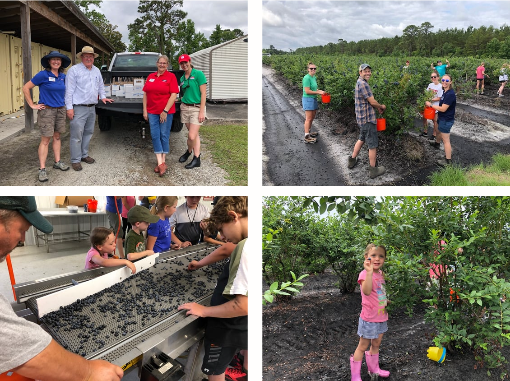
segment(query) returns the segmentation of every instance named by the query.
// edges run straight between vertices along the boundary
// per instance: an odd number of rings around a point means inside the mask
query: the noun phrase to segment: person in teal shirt
[[[437,61],[437,66],[434,66],[434,63],[431,64],[431,68],[437,70],[439,77],[443,77],[446,73],[446,68],[450,67],[450,64],[448,60],[446,58],[446,63],[448,64],[442,64],[442,61],[440,60]]]
[[[315,75],[318,67],[310,61],[307,66],[308,74],[304,76],[302,81],[303,87],[302,107],[305,112],[305,119],[304,126],[305,134],[304,143],[315,143],[318,132],[310,132],[312,123],[315,117],[317,108],[318,110],[317,94],[323,94],[326,92],[318,89],[318,87]]]
[[[200,144],[199,129],[205,120],[206,112],[206,91],[207,79],[202,71],[195,69],[191,63],[191,58],[186,53],[179,56],[178,62],[181,68],[185,73],[179,80],[181,95],[181,120],[186,126],[188,130],[187,151],[179,158],[179,162],[184,163],[193,152],[193,160],[184,167],[187,169],[191,169],[195,167],[200,167]]]

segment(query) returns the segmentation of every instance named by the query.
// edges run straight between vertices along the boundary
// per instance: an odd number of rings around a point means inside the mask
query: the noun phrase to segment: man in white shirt
[[[98,101],[98,97],[104,103],[110,103],[114,100],[106,98],[103,82],[100,70],[94,66],[94,60],[98,55],[91,46],[84,46],[81,52],[77,54],[77,59],[81,59],[81,63],[70,68],[66,76],[66,87],[65,100],[68,118],[70,119],[70,149],[72,168],[77,171],[83,170],[80,162],[91,164],[96,161],[88,155],[89,144],[93,133],[96,118],[95,107]]]
[[[65,381],[77,380],[98,381],[120,381],[123,375],[122,368],[102,360],[89,361],[82,357],[66,350],[55,341],[49,334],[36,324],[17,316],[6,298],[0,295],[0,374],[11,370],[28,378],[40,380]],[[31,225],[45,233],[51,233],[53,229],[52,225],[37,211],[35,197],[2,197],[0,199],[0,263],[17,246],[18,242],[25,240],[25,234]]]

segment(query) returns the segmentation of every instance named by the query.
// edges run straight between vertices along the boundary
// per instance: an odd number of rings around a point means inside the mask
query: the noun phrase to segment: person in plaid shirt
[[[360,127],[360,134],[358,140],[355,145],[352,155],[348,161],[348,168],[351,169],[357,164],[358,160],[357,156],[366,140],[369,150],[369,154],[370,170],[369,175],[372,179],[385,173],[385,168],[381,166],[376,167],[376,152],[378,145],[378,138],[376,124],[375,108],[382,114],[387,107],[381,104],[376,101],[368,84],[371,74],[371,67],[367,64],[362,64],[359,69],[360,76],[357,81],[355,91],[355,106],[356,120]]]

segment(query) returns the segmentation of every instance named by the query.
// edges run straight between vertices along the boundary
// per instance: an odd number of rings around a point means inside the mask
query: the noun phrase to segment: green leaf
[[[309,274],[304,274],[302,275],[297,279],[298,281],[304,278],[309,276]]]
[[[292,287],[287,287],[286,290],[297,293],[301,292],[300,291]]]
[[[477,305],[478,303],[481,307],[482,305],[482,300],[481,299],[477,299]]]
[[[274,297],[273,295],[269,294],[264,294],[264,299],[268,301],[269,303],[273,303]]]
[[[294,282],[294,284],[292,285],[302,287],[305,285],[303,283],[299,282]]]
[[[327,207],[328,212],[329,211],[331,211],[335,209],[336,208],[336,204],[332,203]]]
[[[321,215],[324,214],[327,208],[327,204],[325,203],[324,203],[320,205],[320,213]]]
[[[308,198],[304,201],[303,206],[304,210],[305,209],[309,206],[312,201],[312,198]]]
[[[270,291],[276,291],[274,290],[278,289],[278,282],[273,282],[275,283],[272,283],[270,287]]]

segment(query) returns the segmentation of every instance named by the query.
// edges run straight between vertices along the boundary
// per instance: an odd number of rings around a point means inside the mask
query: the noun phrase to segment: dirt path
[[[367,148],[364,146],[359,156],[361,162],[352,170],[347,170],[347,156],[352,153],[352,149],[357,139],[358,131],[353,110],[346,110],[342,113],[323,109],[318,111],[314,126],[320,133],[318,143],[314,145],[306,144],[302,141],[304,116],[301,106],[301,90],[287,84],[286,80],[267,66],[263,66],[263,126],[264,130],[263,147],[263,185],[423,185],[428,183],[430,174],[438,169],[435,162],[445,156],[443,146],[438,150],[431,147],[427,139],[419,136],[422,128],[421,121],[417,121],[415,130],[397,139],[379,133],[378,163],[387,167],[387,174],[372,180],[368,178],[368,170],[369,166]],[[453,162],[465,168],[475,164],[490,162],[493,155],[498,152],[510,154],[510,116],[508,112],[510,100],[488,96],[476,96],[457,108],[456,119],[451,135]],[[433,131],[430,124],[429,135]]]
[[[359,290],[353,294],[342,295],[335,286],[337,279],[332,273],[306,277],[303,291],[289,302],[280,302],[264,307],[263,312],[263,377],[264,381],[303,380],[325,381],[330,380],[350,380],[350,371],[349,356],[355,351],[359,338],[357,334],[357,324],[361,307],[361,298]],[[389,328],[382,341],[380,352],[381,368],[391,371],[390,381],[410,380],[417,381],[425,380],[444,381],[456,380],[477,381],[498,379],[499,372],[494,370],[489,378],[485,369],[474,369],[476,363],[472,353],[447,353],[445,363],[440,366],[427,358],[427,348],[433,345],[434,328],[424,322],[424,309],[418,309],[412,318],[402,313],[394,313],[390,315]],[[370,380],[364,361],[361,374],[364,381]],[[507,346],[502,353],[510,359],[510,351]]]

